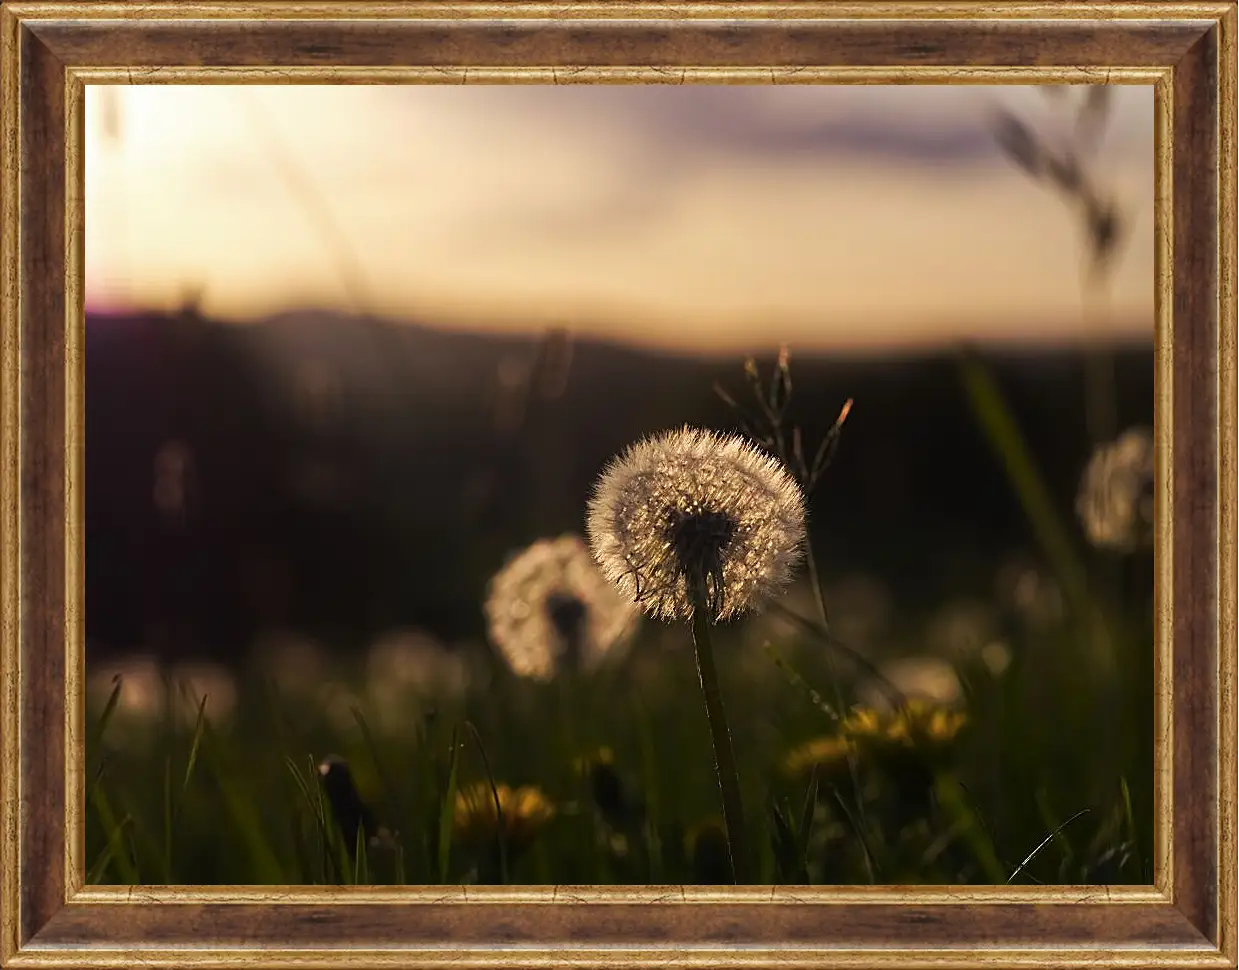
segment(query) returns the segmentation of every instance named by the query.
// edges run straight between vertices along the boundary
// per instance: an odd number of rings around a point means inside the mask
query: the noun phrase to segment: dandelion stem
[[[720,787],[725,825],[735,884],[749,885],[753,882],[750,869],[751,861],[748,851],[738,773],[717,675],[712,646],[708,611],[699,603],[693,609],[692,628],[697,664],[714,751],[716,772]]]

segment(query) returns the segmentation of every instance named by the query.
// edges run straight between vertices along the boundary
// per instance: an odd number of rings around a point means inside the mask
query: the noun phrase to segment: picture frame
[[[0,964],[3,968],[435,966],[949,967],[982,966],[1234,967],[1236,963],[1235,172],[1236,6],[1223,2],[818,3],[680,2],[665,3],[157,2],[15,2],[0,6],[0,703]],[[83,193],[84,85],[92,83],[260,83],[1142,83],[1156,86],[1156,433],[1157,447],[1155,882],[1151,887],[550,888],[85,887],[83,818],[84,544]]]

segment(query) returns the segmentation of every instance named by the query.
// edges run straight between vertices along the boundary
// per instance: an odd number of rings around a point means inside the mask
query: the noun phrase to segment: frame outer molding
[[[325,949],[279,954],[188,951],[168,940],[136,948],[119,941],[90,952],[81,936],[117,905],[135,905],[136,922],[176,923],[184,915],[219,932],[250,907],[305,915],[394,905],[409,915],[424,907],[468,905],[469,920],[495,925],[492,906],[521,905],[536,924],[546,903],[627,910],[639,902],[734,907],[824,905],[823,914],[842,906],[890,905],[894,920],[926,907],[991,914],[987,902],[1095,905],[1162,914],[1172,906],[1196,940],[1173,931],[1171,947],[1066,950],[1000,949],[985,952],[811,948],[802,952],[757,948],[742,956],[708,947],[674,950],[676,964],[703,966],[920,965],[1235,966],[1235,488],[1236,484],[1235,181],[1236,8],[1231,3],[791,4],[269,4],[133,4],[14,3],[0,8],[0,322],[0,863],[0,967],[168,965],[236,967],[244,963],[304,967],[338,965]],[[553,48],[524,22],[558,15],[591,18],[548,28],[570,46],[625,19],[692,29],[723,15],[736,30],[779,29],[779,20],[819,18],[837,32],[854,23],[864,39],[872,20],[902,15],[911,34],[942,25],[1038,18],[1042,33],[1064,23],[1163,21],[1182,46],[1171,66],[1138,57],[1149,79],[1159,76],[1157,293],[1158,429],[1173,435],[1160,463],[1162,530],[1158,629],[1169,635],[1155,675],[1174,703],[1159,704],[1157,808],[1166,814],[1155,828],[1156,890],[1120,887],[1081,897],[1081,890],[808,891],[664,889],[453,890],[99,889],[81,886],[84,853],[80,791],[84,772],[80,705],[82,669],[82,440],[83,85],[106,79],[156,82],[297,80],[342,76],[345,81],[689,81],[799,82],[843,77],[904,82],[949,73],[942,65],[833,68],[737,68],[708,61],[699,68],[556,65]],[[244,52],[245,69],[150,63],[143,77],[102,57],[110,30],[158,52],[163,22],[205,37],[262,17],[320,20],[371,17],[370,28],[395,12],[420,31],[442,28],[452,38],[484,34],[492,19],[504,17],[502,64],[330,68],[323,60],[357,62],[367,40],[350,57],[348,43],[298,48],[299,66],[270,69],[258,61],[262,38]],[[515,953],[467,943],[459,951],[413,949],[392,939],[395,949],[351,949],[347,963],[494,966],[512,963]],[[523,964],[639,965],[661,955],[639,949],[573,948]],[[966,69],[974,81],[1037,75],[1071,80],[1116,79],[1123,69],[1058,67]],[[506,66],[513,48],[551,54],[542,69]],[[304,38],[286,23],[267,34]],[[942,50],[929,46],[912,58],[941,58]],[[727,33],[711,48],[726,61]],[[1172,526],[1193,539],[1171,545]],[[41,693],[32,687],[58,683],[66,690]]]

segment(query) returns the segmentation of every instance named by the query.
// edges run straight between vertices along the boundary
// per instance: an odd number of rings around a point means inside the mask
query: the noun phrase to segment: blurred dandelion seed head
[[[539,540],[513,557],[492,580],[484,608],[491,638],[509,667],[519,676],[548,681],[557,671],[574,665],[585,671],[594,671],[624,646],[637,614],[635,609],[599,571],[582,537],[565,534],[557,538]]]
[[[362,710],[365,706],[362,699],[354,689],[339,681],[330,681],[322,685],[317,701],[326,721],[333,731],[343,735],[350,735],[360,729],[353,710]]]
[[[980,656],[983,663],[993,676],[1000,676],[1006,672],[1012,661],[1012,653],[1010,648],[1004,641],[993,641],[982,648]]]
[[[556,809],[539,787],[523,786],[514,789],[506,784],[497,784],[493,790],[488,782],[480,782],[462,788],[456,795],[453,822],[456,838],[463,844],[477,846],[494,840],[498,829],[498,812],[494,801],[497,794],[503,821],[505,841],[510,848],[517,849],[527,846],[556,814]]]
[[[843,578],[827,586],[825,598],[829,606],[831,628],[838,638],[853,648],[865,650],[876,646],[888,632],[894,612],[891,594],[882,583],[868,576],[856,574]]]
[[[1087,537],[1096,547],[1122,552],[1131,552],[1152,546],[1153,537],[1155,464],[1153,433],[1149,428],[1130,428],[1112,442],[1098,447],[1088,462],[1081,480],[1076,507]]]
[[[231,673],[220,665],[208,663],[195,663],[176,666],[169,674],[177,702],[174,708],[181,721],[191,725],[195,723],[199,704],[204,702],[204,716],[217,726],[231,717],[237,707],[238,693],[236,682]]]
[[[1000,607],[1035,632],[1045,632],[1061,624],[1066,619],[1066,603],[1060,586],[1046,571],[1022,557],[1009,560],[1000,570],[996,578],[996,589]]]
[[[169,668],[162,667],[156,658],[140,655],[122,659],[90,672],[87,683],[87,702],[102,709],[119,683],[120,689],[110,723],[123,732],[147,727],[167,716],[176,727],[193,727],[196,723],[199,706],[205,698],[204,716],[217,726],[227,721],[237,709],[238,697],[236,681],[227,669],[217,664],[202,662],[183,663]]]
[[[886,664],[882,669],[883,677],[907,699],[926,701],[938,705],[949,706],[958,703],[962,697],[962,689],[957,673],[952,665],[935,657],[908,657]],[[865,684],[860,691],[861,700],[868,706],[877,709],[889,708],[891,704],[889,691],[884,691],[877,682]]]
[[[257,662],[260,676],[270,680],[286,696],[304,699],[318,692],[321,686],[330,676],[330,661],[325,651],[313,641],[293,633],[277,632],[262,637],[255,643],[253,652]]]
[[[112,716],[112,722],[138,723],[152,721],[162,716],[167,697],[166,684],[159,666],[154,657],[134,656],[119,660],[102,668],[92,670],[87,681],[87,695],[91,703],[102,709],[119,682],[120,690]]]
[[[695,597],[704,597],[712,622],[731,620],[776,594],[787,584],[804,548],[805,506],[802,490],[780,462],[742,438],[687,427],[651,436],[631,446],[603,471],[588,510],[588,531],[593,552],[606,576],[650,616],[669,621],[690,619]]]
[[[928,651],[938,656],[958,660],[976,656],[986,645],[994,640],[998,633],[997,620],[991,605],[981,600],[959,600],[940,609],[929,621],[925,635],[925,641]]]
[[[426,632],[414,630],[394,630],[377,639],[367,654],[365,694],[369,702],[367,710],[382,731],[399,732],[412,728],[420,715],[420,701],[427,699],[442,701],[458,697],[467,690],[471,682],[471,672],[461,649],[448,647]]]

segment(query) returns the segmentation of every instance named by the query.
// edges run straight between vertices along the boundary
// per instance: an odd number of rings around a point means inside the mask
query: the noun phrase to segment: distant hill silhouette
[[[481,633],[479,602],[487,578],[510,550],[543,534],[580,529],[590,485],[606,460],[642,433],[685,423],[734,428],[729,411],[710,390],[718,380],[744,399],[740,359],[704,360],[655,354],[598,342],[499,338],[313,312],[284,315],[256,325],[220,324],[188,312],[180,315],[89,316],[86,330],[86,450],[87,634],[93,654],[141,647],[233,657],[266,628],[295,628],[347,649],[392,626],[418,625],[450,638]],[[812,523],[829,573],[868,572],[887,582],[901,604],[928,604],[985,579],[1012,550],[1031,547],[1030,533],[1000,466],[974,424],[950,354],[903,359],[793,358],[794,412],[814,443],[849,396],[856,400],[836,462],[813,506]],[[1066,351],[989,356],[1062,510],[1069,515],[1080,469],[1087,457],[1083,357]],[[1152,422],[1152,344],[1116,353],[1117,412],[1121,425]]]

